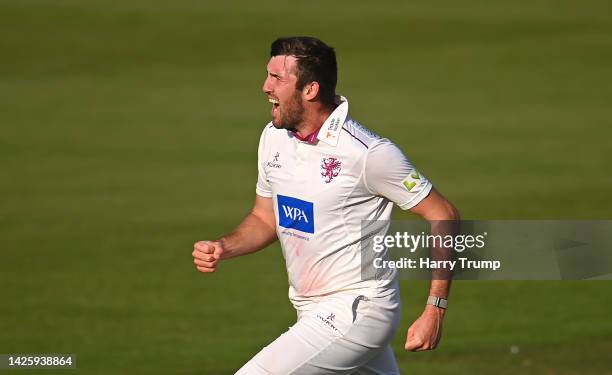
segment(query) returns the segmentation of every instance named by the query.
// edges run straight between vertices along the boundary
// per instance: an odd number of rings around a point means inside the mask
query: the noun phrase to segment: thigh
[[[389,345],[383,350],[381,351],[374,357],[368,362],[352,374],[356,375],[398,375],[400,374],[394,354],[392,349]]]
[[[303,338],[307,334],[311,336],[310,340],[316,338],[317,332],[307,332],[298,322],[288,330],[271,343],[265,347],[240,369],[236,373],[236,375],[270,375],[291,374],[294,369],[316,354],[320,350],[314,345]],[[317,340],[323,341],[323,337]]]
[[[273,342],[263,349],[236,373],[240,375],[279,374],[351,374],[361,367],[374,369],[396,368],[394,357],[388,344],[393,335],[399,314],[399,307],[394,305],[384,306],[363,296],[342,294],[317,302],[314,308],[301,314],[297,323]],[[385,372],[368,372],[376,374]]]

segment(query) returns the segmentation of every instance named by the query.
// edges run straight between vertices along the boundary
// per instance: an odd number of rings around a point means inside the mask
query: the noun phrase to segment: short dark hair
[[[296,88],[300,90],[304,88],[306,84],[314,81],[318,82],[320,88],[319,93],[320,99],[324,104],[331,105],[334,103],[336,85],[337,83],[337,65],[335,52],[333,48],[317,38],[311,37],[286,37],[275,40],[271,45],[271,57],[284,55],[293,56],[297,59],[297,69],[296,73],[297,79]]]

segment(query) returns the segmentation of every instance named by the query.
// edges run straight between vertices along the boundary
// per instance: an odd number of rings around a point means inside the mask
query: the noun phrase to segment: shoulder
[[[272,138],[273,134],[274,127],[271,121],[264,126],[261,133],[259,140],[259,146],[258,148],[259,156],[262,157],[262,153],[265,153],[266,151],[274,142]]]
[[[276,139],[279,137],[283,137],[283,135],[286,139],[287,134],[286,130],[282,129],[278,129],[274,126],[272,122],[268,122],[263,128],[261,132],[260,141],[263,142],[269,139]]]
[[[275,128],[272,122],[270,120],[263,128],[261,134],[262,137],[268,135],[271,131],[275,129]]]
[[[346,141],[344,143],[358,148],[365,152],[376,144],[380,142],[383,138],[369,129],[365,126],[351,118],[347,118],[342,127],[342,138]]]

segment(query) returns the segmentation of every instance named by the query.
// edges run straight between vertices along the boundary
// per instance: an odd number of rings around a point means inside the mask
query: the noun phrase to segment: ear
[[[320,87],[318,83],[319,82],[314,81],[305,85],[302,91],[302,95],[304,100],[310,101],[314,101],[318,95],[318,94]]]

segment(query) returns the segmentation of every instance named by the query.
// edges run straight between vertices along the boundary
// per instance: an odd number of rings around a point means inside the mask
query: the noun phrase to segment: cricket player
[[[399,370],[389,344],[399,323],[400,309],[399,289],[396,277],[363,280],[361,276],[361,260],[362,220],[389,220],[394,204],[429,221],[458,220],[458,212],[409,161],[396,145],[369,130],[350,117],[348,99],[336,95],[337,65],[334,49],[318,39],[310,37],[279,38],[272,43],[266,78],[262,89],[271,105],[271,121],[262,131],[258,151],[258,175],[254,207],[234,231],[215,240],[196,242],[192,253],[197,270],[204,273],[214,272],[221,261],[259,251],[278,239],[281,243],[289,280],[289,297],[297,312],[297,321],[290,329],[264,348],[239,370],[236,374],[398,374]],[[450,287],[450,279],[432,279],[428,299],[422,314],[408,329],[405,349],[409,351],[431,350],[438,345]],[[384,235],[387,227],[382,227],[377,234]]]

